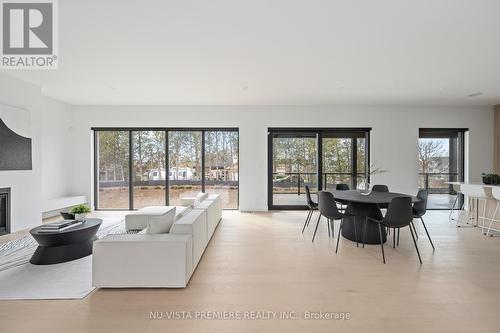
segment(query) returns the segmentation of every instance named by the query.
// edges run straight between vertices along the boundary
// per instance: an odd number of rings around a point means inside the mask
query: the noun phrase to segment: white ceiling
[[[159,105],[355,105],[409,104],[430,105],[490,105],[500,103],[500,0],[341,0],[160,0],[136,1],[114,0],[59,0],[59,69],[52,71],[7,71],[12,75],[40,85],[46,95],[74,104]],[[474,98],[467,95],[479,92],[483,94]]]

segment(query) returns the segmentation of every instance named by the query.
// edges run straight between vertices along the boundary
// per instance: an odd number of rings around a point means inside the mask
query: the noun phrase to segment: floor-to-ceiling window
[[[130,145],[129,147],[130,131],[100,131],[95,133],[95,142],[96,152],[95,159],[97,180],[96,182],[95,201],[97,206],[102,209],[127,209],[129,206],[129,175],[130,177],[129,167]]]
[[[165,205],[179,205],[181,197],[195,196],[200,191],[220,194],[224,208],[238,209],[238,130],[233,128],[201,129],[172,129],[164,128],[118,129],[94,128],[95,142],[95,208],[100,210],[125,209],[138,209],[146,206]]]
[[[356,132],[348,133],[339,131],[335,132],[325,132],[322,136],[322,160],[323,166],[322,171],[323,189],[328,190],[335,190],[336,184],[343,183],[349,185],[352,189],[356,188],[357,184],[366,178],[367,168],[366,157],[366,142],[367,140],[365,132]]]
[[[205,190],[209,193],[215,193],[220,194],[224,207],[237,209],[238,205],[238,181],[239,177],[238,156],[238,133],[233,131],[205,131],[205,137],[204,141],[205,147],[205,156],[204,160],[205,176]]]
[[[168,139],[169,145],[169,205],[180,205],[180,198],[185,197],[192,197],[202,190],[202,131],[169,131],[169,135]]]
[[[314,129],[288,128],[269,129],[268,151],[269,175],[268,205],[270,209],[296,209],[305,207],[305,185],[310,188],[311,193],[315,193],[319,190],[333,190],[338,183],[348,184],[351,188],[355,188],[358,182],[367,177],[368,172],[367,168],[369,155],[368,151],[369,129],[361,128],[350,129],[340,128]]]
[[[132,151],[133,207],[138,208],[149,206],[166,205],[165,181],[166,173],[166,163],[165,146],[166,144],[165,131],[157,131],[147,130],[145,131],[132,131]]]
[[[419,188],[425,189],[429,190],[428,209],[449,209],[455,201],[457,194],[453,189],[453,186],[446,182],[460,181],[464,181],[464,136],[467,129],[433,129],[428,128],[419,130],[419,139],[417,149],[418,153],[419,173]],[[463,200],[460,196],[458,201],[459,203],[455,208],[460,206]]]
[[[318,158],[317,153],[317,134],[304,132],[298,133],[290,132],[274,132],[271,134],[272,154],[271,164],[272,172],[272,206],[293,206],[302,205],[306,184],[310,189],[311,193],[316,193],[318,188],[317,179],[317,162]]]

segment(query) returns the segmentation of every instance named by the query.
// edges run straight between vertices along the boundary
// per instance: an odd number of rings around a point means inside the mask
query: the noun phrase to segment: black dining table
[[[400,193],[388,192],[372,192],[366,196],[355,190],[339,191],[335,190],[331,192],[336,200],[340,201],[347,206],[345,213],[353,216],[345,216],[342,231],[342,236],[352,241],[356,241],[354,226],[353,215],[356,219],[356,229],[358,242],[362,242],[363,231],[366,219],[368,217],[378,220],[383,220],[383,215],[379,206],[388,204],[396,197],[411,197],[413,203],[421,201],[415,196]],[[366,231],[366,244],[380,244],[380,239],[378,226],[376,222],[368,220]],[[382,242],[386,242],[386,232],[382,232]]]

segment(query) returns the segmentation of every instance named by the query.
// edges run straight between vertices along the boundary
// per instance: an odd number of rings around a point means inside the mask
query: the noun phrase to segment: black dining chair
[[[336,190],[339,191],[343,191],[350,190],[350,188],[348,184],[343,183],[339,183],[337,184],[336,185]]]
[[[378,185],[373,185],[372,190],[372,192],[389,192],[389,189],[387,185],[386,185],[376,184]],[[387,209],[388,208],[388,204],[381,204],[380,203],[379,208],[383,209]]]
[[[339,191],[349,191],[350,189],[349,185],[344,183],[340,183],[336,184],[336,190]],[[344,202],[346,201],[336,199],[336,201],[340,204],[340,208],[341,212],[344,212],[346,208],[346,207],[343,206],[347,206],[347,202]]]
[[[421,221],[432,247],[434,251],[436,249],[435,248],[432,241],[423,219],[423,217],[426,213],[427,206],[428,192],[427,190],[423,189],[418,191],[417,196],[420,200],[420,201],[414,203],[413,206],[413,218],[419,218]],[[412,222],[415,233],[416,235],[416,231],[414,223],[413,224]],[[417,237],[418,239],[418,234]]]
[[[389,228],[402,228],[408,226],[410,231],[419,260],[421,265],[422,262],[419,251],[411,224],[413,219],[412,202],[412,197],[395,197],[390,203],[386,215],[382,220],[378,220],[368,217],[366,217],[363,234],[363,249],[365,244],[366,228],[369,220],[378,223],[380,242],[383,258],[383,263],[386,264],[382,234],[383,226]]]
[[[341,225],[342,227],[344,216],[352,216],[354,220],[354,227],[356,240],[357,240],[357,236],[355,216],[342,213],[339,211],[335,201],[334,195],[330,192],[322,191],[318,191],[318,204],[319,216],[317,222],[312,240],[313,243],[315,238],[321,217],[322,216],[327,217],[329,238],[330,236],[330,230],[333,238],[334,238],[334,221],[339,220],[341,221]],[[340,238],[341,234],[341,228],[339,231],[338,238]],[[338,239],[337,244],[336,253],[338,249]],[[358,247],[358,241],[357,244]]]
[[[313,214],[314,210],[317,210],[318,206],[318,203],[314,202],[312,199],[309,187],[307,185],[305,186],[306,198],[307,202],[306,203],[309,208],[309,211],[304,224],[302,231],[303,234],[305,229],[308,226]]]
[[[378,185],[373,185],[372,190],[372,192],[389,192],[389,189],[387,185],[383,185],[377,184]]]

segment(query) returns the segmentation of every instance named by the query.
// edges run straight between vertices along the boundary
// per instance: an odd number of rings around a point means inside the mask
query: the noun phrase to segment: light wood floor
[[[500,332],[500,238],[487,238],[476,228],[457,228],[447,220],[447,212],[434,211],[427,214],[427,223],[436,247],[433,253],[421,226],[417,224],[420,236],[418,242],[424,263],[420,266],[407,229],[401,233],[401,246],[395,250],[386,245],[387,264],[383,266],[379,246],[371,245],[364,249],[357,247],[351,242],[341,238],[339,255],[334,254],[334,241],[328,238],[324,222],[315,243],[311,243],[312,227],[302,236],[301,229],[306,212],[283,212],[248,214],[236,212],[224,212],[223,220],[215,234],[187,288],[178,290],[157,289],[99,290],[82,300],[64,301],[0,301],[0,332],[294,332],[447,332]],[[150,311],[293,311],[300,317],[304,311],[350,312],[351,320],[150,320]],[[160,261],[162,254],[152,254]]]

